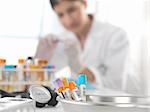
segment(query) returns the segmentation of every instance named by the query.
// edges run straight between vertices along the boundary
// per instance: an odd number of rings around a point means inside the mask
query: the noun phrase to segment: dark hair
[[[50,5],[51,3],[52,8],[55,8],[53,7],[61,1],[63,0],[50,0]]]
[[[51,3],[52,8],[54,8],[54,6],[58,4],[60,2],[64,0],[50,0],[50,5]],[[84,0],[80,0],[78,1],[82,1]]]

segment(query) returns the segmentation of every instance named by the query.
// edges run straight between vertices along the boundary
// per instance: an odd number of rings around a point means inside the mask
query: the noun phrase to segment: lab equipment
[[[62,87],[58,88],[57,92],[58,90],[58,96],[59,94],[60,98],[65,99],[66,98],[64,92],[63,93],[64,89]]]
[[[3,76],[2,71],[4,68],[5,63],[6,65],[6,60],[4,59],[0,59],[0,81],[4,80],[3,79]]]
[[[46,81],[50,81],[50,79],[53,79],[53,75],[51,74],[51,70],[57,68],[53,65],[48,64],[48,65],[43,66],[42,69],[44,69],[44,80]]]
[[[60,97],[65,99],[66,98],[64,92],[64,87],[63,82],[59,79],[58,79],[55,81],[58,92],[58,93]]]
[[[40,67],[38,68],[42,68],[48,65],[48,61],[44,59],[36,59],[37,62],[35,63],[34,64],[38,66]],[[49,75],[48,71],[43,71],[45,72],[40,72],[36,73],[38,74],[38,80],[44,80],[42,79],[48,80],[50,78],[48,77]]]
[[[74,81],[70,81],[72,82],[69,82],[69,87],[71,91],[73,99],[77,101],[81,101],[81,99],[78,94],[78,89]]]
[[[69,88],[69,83],[68,79],[64,77],[63,79],[62,77],[63,86],[64,84],[65,95],[68,100],[71,100],[71,97],[70,92],[71,92]]]
[[[25,67],[27,70],[30,69],[30,65],[32,64],[33,66],[34,62],[33,57],[27,57],[25,64]],[[28,71],[26,71],[26,75],[24,76],[26,76],[25,80],[28,81],[30,78],[30,72]]]
[[[19,59],[18,60],[18,64],[16,65],[7,65],[5,59],[0,59],[0,90],[3,90],[7,92],[23,92],[27,90],[30,84],[31,85],[37,84],[39,85],[43,85],[51,87],[52,86],[51,83],[53,76],[55,72],[55,66],[50,64],[48,64],[48,61],[43,59],[37,59],[39,60],[38,63],[35,63],[34,59],[30,57],[29,56],[27,60],[23,58]]]
[[[80,95],[82,100],[85,101],[86,100],[85,93],[86,86],[87,82],[87,78],[86,74],[80,74],[77,79],[77,83],[79,84]]]
[[[25,60],[23,59],[19,59],[18,62],[18,67],[17,65],[18,71],[18,77],[19,81],[23,81],[24,77],[24,72],[23,71],[25,64]]]
[[[58,95],[55,91],[50,88],[46,86],[41,86],[33,85],[35,86],[30,86],[29,90],[30,96],[32,99],[36,101],[36,107],[37,107],[41,108],[46,106],[47,105],[52,106],[56,106],[58,102],[56,99]]]

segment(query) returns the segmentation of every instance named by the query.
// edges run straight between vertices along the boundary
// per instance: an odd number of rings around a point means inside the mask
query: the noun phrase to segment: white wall
[[[150,80],[149,82],[150,78],[150,0],[145,0],[144,7],[145,10],[143,11],[145,12],[144,15],[145,26],[144,37],[144,41],[145,39],[144,43],[146,43],[142,46],[146,49],[142,50],[146,52],[144,54],[146,55],[143,55],[143,66],[146,68],[143,68],[143,71],[146,71],[144,72],[144,76],[145,84],[144,82],[146,89],[146,95],[150,95]]]
[[[0,58],[3,58],[7,59],[8,64],[17,64],[17,62],[18,58],[22,57],[25,58],[28,56],[33,56],[37,45],[37,39],[41,33],[41,29],[42,17],[44,3],[43,0],[0,0]]]
[[[29,56],[34,56],[36,48],[38,41],[37,39],[31,38],[21,38],[3,37],[5,38],[0,37],[0,58],[4,58],[7,59],[7,64],[16,64],[18,63],[18,59],[21,58],[25,58]]]
[[[43,10],[43,0],[0,0],[0,36],[10,36],[30,38],[31,37],[35,37],[39,36],[40,30],[41,30],[40,27]]]

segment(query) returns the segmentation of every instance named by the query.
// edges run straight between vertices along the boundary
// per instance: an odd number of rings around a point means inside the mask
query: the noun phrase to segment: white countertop
[[[81,110],[83,109],[86,110],[86,111],[84,111],[85,112],[87,111],[87,109],[90,109],[90,107],[88,108],[87,106],[86,108],[81,106],[82,107],[74,105],[70,106],[68,106],[68,103],[65,107],[63,103],[64,109],[66,106],[67,110],[64,111],[63,108],[61,103],[60,103],[55,107],[47,107],[49,106],[42,108],[37,108],[36,107],[35,112],[65,112],[66,111],[71,112],[73,112],[71,111],[75,109],[80,107],[82,109],[78,109]],[[91,95],[95,94],[93,95],[109,96],[122,96],[126,95],[124,96],[129,95],[122,92],[114,91],[106,89],[104,90],[97,90],[99,91],[95,90],[97,91],[91,90],[93,91],[88,91],[87,94],[93,94]],[[28,104],[30,105],[26,105],[30,107],[32,105]],[[72,110],[68,110],[68,108],[72,109]],[[20,103],[17,105],[22,105]],[[28,112],[26,111],[28,110],[24,111],[22,112]],[[94,110],[90,111],[93,112],[93,111]],[[79,112],[84,112],[82,111]],[[137,111],[140,112],[142,111]],[[12,104],[11,106],[13,106]],[[15,105],[14,107],[16,107]],[[24,105],[23,107],[25,107]],[[99,110],[97,111],[99,112]],[[136,110],[135,112],[137,112]]]
[[[64,112],[64,111],[60,103],[55,107],[48,107],[40,108],[36,108],[36,111],[34,112]]]
[[[105,96],[119,96],[130,95],[125,93],[124,93],[120,91],[115,91],[107,89],[102,89],[104,90],[94,90],[96,91],[92,90],[87,92],[87,94],[91,94]],[[61,103],[60,103],[55,107],[48,107],[40,108],[36,108],[36,111],[34,112],[65,112],[62,107]]]

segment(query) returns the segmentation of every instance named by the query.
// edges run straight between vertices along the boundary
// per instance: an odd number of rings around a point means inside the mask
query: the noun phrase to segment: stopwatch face
[[[46,103],[51,99],[51,95],[49,91],[45,88],[42,86],[30,86],[29,91],[30,93],[30,97],[34,100],[40,103]]]

